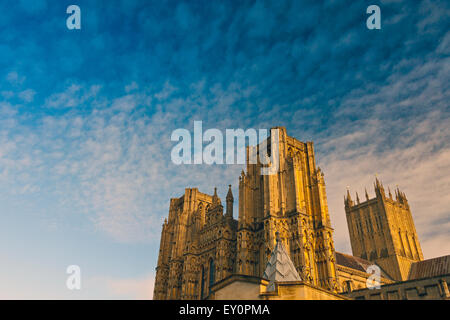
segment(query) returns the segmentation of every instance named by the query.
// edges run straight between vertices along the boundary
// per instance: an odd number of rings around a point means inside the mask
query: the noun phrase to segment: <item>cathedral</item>
[[[406,195],[397,188],[394,197],[389,190],[387,195],[381,182],[377,178],[374,185],[376,197],[371,200],[365,191],[365,201],[360,201],[358,193],[354,201],[348,190],[344,202],[353,255],[336,252],[328,209],[324,173],[316,164],[313,143],[300,141],[287,135],[285,127],[278,127],[277,151],[278,171],[270,175],[261,174],[261,169],[267,164],[247,162],[246,172],[242,172],[239,178],[238,219],[233,216],[234,197],[230,185],[224,206],[215,189],[213,195],[205,194],[194,188],[185,189],[184,195],[170,200],[169,216],[163,223],[153,299],[329,299],[337,300],[356,299],[449,299],[450,267],[450,256],[424,260]],[[367,283],[372,282],[374,266],[378,271],[377,285],[368,287]],[[255,147],[258,154],[262,144]]]

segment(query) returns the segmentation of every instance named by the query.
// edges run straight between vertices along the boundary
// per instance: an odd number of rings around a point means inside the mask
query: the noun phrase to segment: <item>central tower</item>
[[[249,164],[249,152],[256,152],[257,156],[262,154],[260,149],[266,144],[257,145],[253,151],[250,146],[247,152],[247,173],[242,172],[239,181],[239,209],[236,269],[237,273],[262,277],[270,254],[276,243],[276,232],[278,232],[302,280],[333,291],[337,290],[335,258],[335,252],[333,240],[333,229],[331,228],[325,188],[324,176],[320,168],[316,167],[313,143],[309,142],[303,143],[287,135],[285,127],[276,127],[271,132],[278,129],[277,141],[273,141],[275,135],[270,135],[269,154],[275,164],[278,160],[278,170],[267,175],[261,174],[261,169],[267,166],[259,162],[255,164]],[[278,154],[270,154],[276,148]]]

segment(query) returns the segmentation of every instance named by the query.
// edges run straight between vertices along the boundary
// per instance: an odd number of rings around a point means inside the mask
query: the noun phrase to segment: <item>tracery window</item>
[[[214,285],[215,281],[215,266],[214,261],[215,260],[211,259],[209,265],[209,292],[211,292],[211,287]]]

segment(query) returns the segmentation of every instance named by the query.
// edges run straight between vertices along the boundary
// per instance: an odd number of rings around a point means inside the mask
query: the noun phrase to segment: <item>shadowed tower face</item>
[[[388,196],[386,196],[384,188],[377,178],[374,186],[376,197],[370,200],[366,190],[365,195],[365,201],[361,202],[357,193],[356,200],[352,200],[349,191],[344,199],[346,215],[349,231],[353,255],[376,263],[395,280],[407,280],[411,264],[415,262],[423,260],[423,256],[408,202],[405,194],[398,189],[395,192],[395,200],[389,189]]]

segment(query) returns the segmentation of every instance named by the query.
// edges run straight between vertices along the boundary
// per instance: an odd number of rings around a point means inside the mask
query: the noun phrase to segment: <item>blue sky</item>
[[[397,184],[409,198],[425,257],[429,258],[450,253],[450,152],[449,143],[450,7],[447,1],[175,1],[22,1],[0,1],[0,209],[0,298],[150,298],[159,244],[161,223],[168,213],[169,198],[181,196],[185,187],[199,187],[201,191],[211,193],[216,185],[222,199],[231,183],[237,201],[237,179],[242,166],[175,165],[170,162],[171,132],[179,127],[193,131],[193,121],[202,120],[204,128],[268,128],[281,125],[286,127],[289,135],[303,141],[314,140],[318,163],[325,173],[330,212],[338,251],[351,252],[342,200],[347,186],[362,195],[367,185],[370,196],[374,195],[372,183],[376,174],[393,189]],[[82,273],[82,291],[70,291],[65,287],[66,267],[71,264],[80,265]],[[366,29],[366,7],[375,3],[381,7],[382,30]],[[67,30],[66,9],[71,3],[81,7],[82,30]]]

